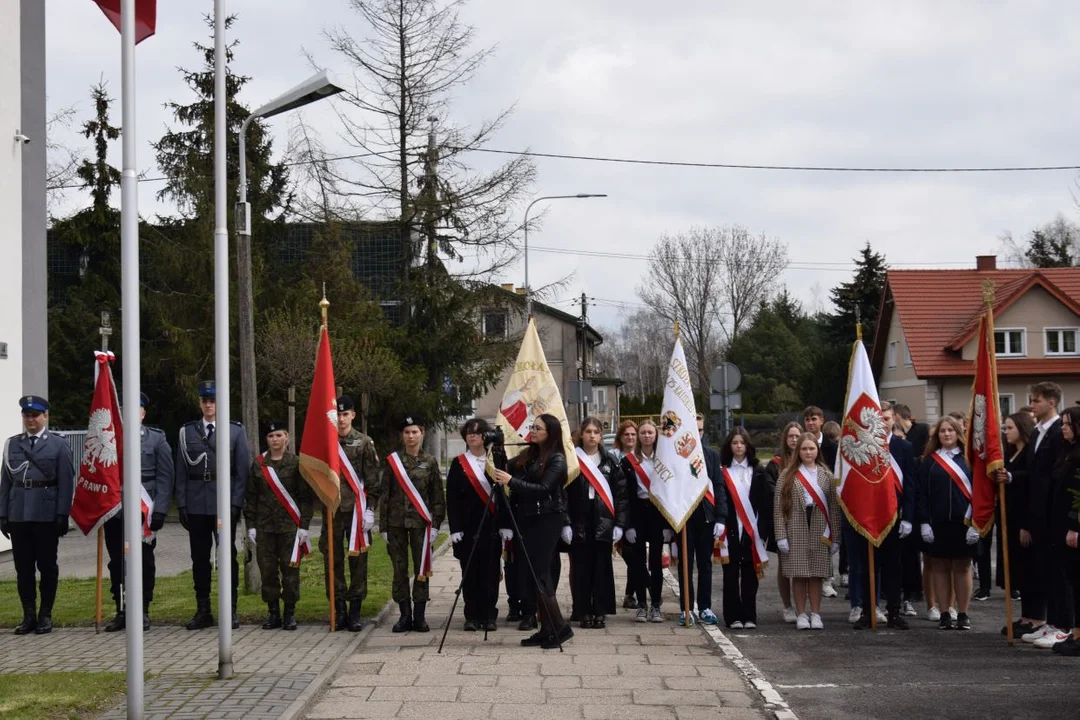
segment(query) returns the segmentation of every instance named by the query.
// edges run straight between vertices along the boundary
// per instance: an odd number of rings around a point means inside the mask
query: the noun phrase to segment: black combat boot
[[[151,626],[151,621],[149,615],[149,608],[148,604],[144,606],[143,623],[143,630],[148,631]]]
[[[104,632],[115,632],[124,630],[126,626],[126,614],[121,605],[119,600],[115,601],[116,610],[116,614],[112,620],[104,627]]]
[[[295,603],[285,603],[284,608],[284,618],[281,627],[287,631],[295,631],[297,628],[297,624],[295,616]]]
[[[240,628],[240,622],[237,613],[237,609],[235,599],[232,604],[231,613],[232,620],[231,627],[235,630]]]
[[[37,622],[35,601],[23,603],[24,616],[22,621],[14,630],[14,634],[19,635],[31,634],[36,628]]]
[[[198,630],[214,626],[215,622],[214,618],[211,612],[210,602],[208,598],[197,599],[197,609],[193,617],[186,625],[186,629],[191,630]]]
[[[43,607],[40,612],[39,615],[34,633],[40,635],[47,634],[51,632],[53,628],[51,617],[51,608],[47,610]]]
[[[413,630],[419,632],[429,632],[430,628],[425,619],[426,602],[417,602],[415,605],[415,610],[413,618]]]
[[[268,606],[268,615],[267,619],[262,625],[262,629],[269,630],[281,628],[283,625],[282,619],[280,614],[279,603],[276,601],[266,603]]]
[[[358,599],[349,600],[348,625],[349,632],[360,632],[363,628],[363,624],[361,620],[361,609],[362,601]]]
[[[335,631],[342,631],[348,629],[348,616],[346,602],[343,598],[335,598]]]
[[[392,628],[392,633],[402,633],[410,631],[413,626],[411,601],[407,600],[399,603],[400,618]]]

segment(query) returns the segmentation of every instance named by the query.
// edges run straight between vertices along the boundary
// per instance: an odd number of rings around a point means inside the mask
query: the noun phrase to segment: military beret
[[[352,398],[348,395],[342,395],[337,398],[337,408],[339,412],[342,412],[351,410],[355,410],[355,404]]]
[[[265,426],[265,434],[267,435],[271,433],[281,431],[288,432],[288,425],[287,421],[275,420],[268,422]]]
[[[20,398],[19,404],[23,411],[33,411],[43,413],[49,411],[49,404],[47,400],[39,396],[31,395]]]
[[[200,398],[216,398],[216,385],[214,380],[207,380],[199,383],[198,388],[198,394]]]
[[[400,422],[398,428],[399,432],[404,431],[407,427],[412,426],[424,427],[424,422],[422,418],[418,416],[405,416]]]

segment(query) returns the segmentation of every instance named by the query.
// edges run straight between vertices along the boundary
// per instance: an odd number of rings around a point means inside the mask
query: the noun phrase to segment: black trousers
[[[914,602],[922,600],[923,596],[920,537],[919,528],[915,526],[912,533],[907,537],[900,541],[902,591],[904,599]]]
[[[193,581],[196,600],[209,600],[211,589],[211,553],[216,543],[221,542],[216,532],[217,515],[199,515],[189,514],[188,519],[189,542],[193,571]],[[235,541],[237,518],[231,522],[229,535],[230,555],[232,567],[231,589],[232,593],[232,603],[235,608],[237,597],[239,568],[236,554]]]
[[[17,575],[17,591],[24,607],[36,609],[37,593],[36,574],[40,573],[41,610],[42,615],[50,615],[56,596],[59,574],[57,559],[58,543],[59,539],[54,522],[10,522],[10,537],[12,545],[12,556]]]
[[[570,553],[573,606],[573,614],[578,615],[611,615],[616,613],[613,565],[612,544],[590,538],[583,542],[575,542],[571,547]]]
[[[486,533],[474,544],[475,528],[472,533],[466,532],[465,538],[454,547],[454,553],[458,560],[463,574],[462,593],[464,604],[464,615],[466,619],[478,623],[496,619],[497,615],[496,605],[499,592],[499,565],[501,550],[500,537]],[[470,552],[473,552],[471,563],[466,574],[466,565],[469,561]]]
[[[112,596],[118,610],[125,607],[122,589],[125,581],[125,568],[123,546],[123,513],[119,513],[104,524],[104,541],[109,556],[108,567]],[[148,607],[153,598],[156,576],[156,565],[154,553],[157,541],[155,537],[150,544],[142,543],[143,604],[144,608]]]
[[[685,526],[687,537],[687,566],[690,570],[689,587],[690,598],[695,598],[694,569],[696,565],[697,575],[696,600],[699,612],[712,607],[712,561],[713,545],[712,526],[699,522],[692,516]],[[679,604],[682,609],[684,602],[683,560],[680,556],[677,560],[680,587]],[[677,534],[674,541],[682,553],[681,537]]]
[[[1073,611],[1073,588],[1070,578],[1073,550],[1061,543],[1049,546],[1041,556],[1043,563],[1040,568],[1044,578],[1044,586],[1046,594],[1046,621],[1053,627],[1066,632],[1073,627],[1074,616]]]
[[[662,600],[663,580],[663,530],[668,526],[659,512],[648,499],[635,498],[631,501],[637,504],[634,508],[636,541],[633,545],[623,540],[623,553],[628,569],[628,582],[632,590],[628,593],[636,596],[639,607],[646,607],[647,597],[653,607],[659,608]]]
[[[518,526],[521,531],[521,537],[515,536],[516,570],[521,611],[523,616],[528,617],[536,614],[537,602],[537,589],[529,569],[529,561],[540,585],[540,592],[555,594],[561,567],[561,560],[556,549],[558,545],[563,524],[563,515],[554,513],[540,515],[518,516]]]
[[[752,541],[743,533],[738,542],[729,542],[729,562],[722,566],[723,582],[723,620],[728,627],[735,622],[757,622],[756,599],[759,583],[753,561]],[[737,528],[731,529],[733,535]]]
[[[975,559],[976,567],[979,577],[979,589],[989,594],[992,584],[991,556],[992,550],[992,535],[984,538],[980,538],[977,544],[977,554]]]
[[[899,537],[899,523],[896,523],[891,531],[885,538],[880,546],[874,550],[875,568],[875,587],[885,599],[887,611],[891,614],[899,613],[902,597],[902,574],[903,570],[902,555],[903,541]],[[869,617],[868,613],[876,611],[876,597],[870,594],[870,577],[868,557],[869,541],[860,535],[856,535],[857,539],[853,547],[849,548],[849,553],[859,553],[864,570],[863,574],[862,605],[864,616]]]

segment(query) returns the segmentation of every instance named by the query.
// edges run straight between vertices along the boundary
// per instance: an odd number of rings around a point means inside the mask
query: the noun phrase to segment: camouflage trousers
[[[393,571],[392,592],[392,601],[400,603],[410,600],[409,565],[409,554],[411,549],[414,570],[419,570],[423,546],[424,536],[428,531],[425,527],[417,528],[390,527],[386,529],[388,537],[387,545]],[[425,579],[415,578],[412,585],[411,598],[414,602],[427,602],[429,598],[429,582]]]
[[[257,528],[256,557],[261,577],[261,598],[268,603],[277,603],[279,599],[289,604],[295,604],[300,598],[300,570],[289,565],[295,539],[295,531],[284,533],[265,531]]]
[[[352,510],[335,512],[333,518],[334,562],[334,582],[335,600],[364,600],[367,594],[367,553],[362,553],[355,556],[348,556],[348,532],[352,522]],[[329,563],[325,514],[323,528],[318,541],[318,547],[323,556],[324,572],[324,586],[329,600]],[[349,565],[349,582],[347,588],[344,569],[346,557]]]

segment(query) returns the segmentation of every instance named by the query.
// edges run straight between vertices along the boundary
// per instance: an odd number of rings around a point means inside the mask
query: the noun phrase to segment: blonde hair
[[[816,462],[820,471],[829,472],[821,462],[821,456],[820,449],[817,444],[817,438],[810,433],[805,432],[800,435],[795,451],[791,456],[785,466],[780,479],[780,490],[781,510],[785,518],[790,520],[792,511],[794,478],[801,464],[800,451],[805,442],[811,442],[818,451]]]
[[[659,433],[658,429],[654,421],[650,418],[641,422],[637,427],[638,431],[638,435],[634,450],[637,455],[641,456],[641,429],[646,426],[652,426],[658,437]],[[656,444],[654,440],[653,450],[655,453]]]

